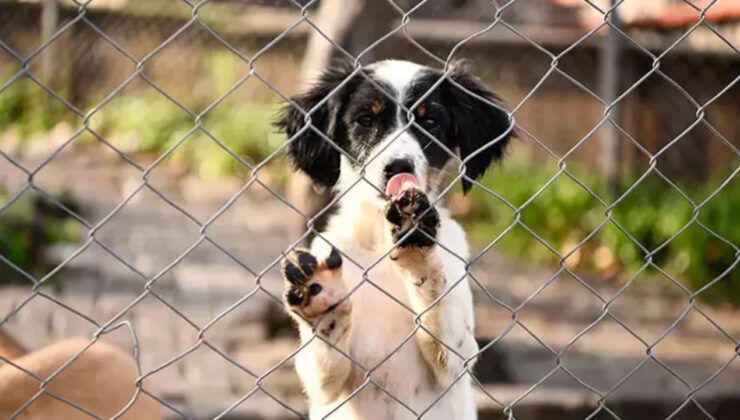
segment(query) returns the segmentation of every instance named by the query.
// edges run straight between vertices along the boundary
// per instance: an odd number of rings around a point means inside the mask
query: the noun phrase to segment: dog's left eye
[[[372,125],[373,121],[373,117],[369,115],[364,114],[359,116],[355,119],[356,123],[364,127],[369,127]]]

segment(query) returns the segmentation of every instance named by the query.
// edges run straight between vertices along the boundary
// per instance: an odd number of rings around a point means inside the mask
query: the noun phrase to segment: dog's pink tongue
[[[408,173],[401,173],[393,176],[388,182],[386,186],[386,194],[392,197],[398,195],[406,184],[410,184],[416,186],[418,185],[418,181],[412,174]]]

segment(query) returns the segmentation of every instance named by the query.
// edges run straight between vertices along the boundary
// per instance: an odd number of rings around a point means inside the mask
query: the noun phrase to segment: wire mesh
[[[415,11],[435,0],[423,0],[407,10],[389,0],[400,23],[357,54],[352,54],[322,32],[309,13],[316,0],[303,4],[292,0],[301,17],[249,57],[201,18],[201,9],[210,2],[182,0],[192,16],[163,42],[139,59],[88,18],[90,2],[77,2],[74,16],[28,54],[22,54],[0,40],[0,46],[21,68],[0,87],[0,95],[20,79],[28,79],[82,120],[82,125],[39,164],[32,168],[0,149],[1,157],[23,173],[28,182],[0,207],[1,214],[29,190],[39,194],[86,227],[87,236],[83,244],[40,279],[33,276],[0,253],[0,260],[32,284],[29,295],[0,320],[0,328],[33,300],[46,299],[92,324],[95,329],[88,345],[48,377],[40,377],[0,355],[2,361],[23,371],[38,382],[38,392],[10,417],[21,417],[26,409],[44,394],[95,418],[101,416],[48,390],[46,386],[103,336],[124,327],[133,338],[138,370],[135,396],[114,418],[122,417],[143,392],[185,419],[190,415],[146,388],[145,381],[201,348],[209,349],[253,379],[255,386],[216,417],[223,418],[260,391],[293,415],[306,419],[306,415],[263,386],[265,380],[314,340],[323,340],[365,373],[360,385],[345,399],[345,403],[372,385],[409,411],[412,416],[420,419],[459,381],[467,377],[511,419],[516,418],[517,404],[557,373],[563,373],[596,396],[596,406],[587,418],[621,418],[609,406],[609,397],[645,364],[654,361],[686,388],[682,402],[667,418],[676,418],[688,404],[697,407],[706,418],[715,418],[694,395],[720,375],[737,357],[740,343],[695,304],[702,293],[727,276],[740,261],[740,246],[698,220],[703,208],[731,182],[740,169],[736,168],[718,188],[702,201],[695,201],[660,169],[657,161],[698,126],[706,127],[736,156],[740,157],[737,147],[708,121],[705,110],[738,83],[739,76],[702,103],[662,70],[661,63],[700,27],[710,31],[740,57],[740,51],[707,20],[707,14],[719,1],[703,2],[702,6],[683,0],[696,11],[696,21],[659,54],[644,47],[612,20],[624,0],[615,1],[608,9],[586,0],[587,4],[601,16],[601,23],[556,55],[506,20],[507,12],[518,0],[491,3],[496,17],[484,27],[457,42],[443,58],[423,47],[407,29]],[[292,137],[257,164],[250,164],[204,125],[204,118],[247,80],[254,80],[295,107],[289,95],[261,75],[254,63],[297,28],[306,25],[319,34],[355,66],[345,82],[358,75],[370,81],[360,62],[383,42],[395,36],[402,36],[443,69],[443,75],[434,86],[446,81],[466,90],[447,76],[460,49],[495,29],[502,30],[532,47],[549,61],[549,68],[526,95],[507,112],[510,124],[507,134],[513,130],[557,161],[558,171],[521,205],[515,205],[475,179],[465,179],[511,210],[514,222],[467,261],[465,276],[452,280],[452,286],[421,313],[414,311],[373,282],[370,271],[394,250],[387,250],[373,265],[362,265],[343,249],[338,249],[346,261],[362,271],[362,281],[348,293],[347,299],[363,284],[377,288],[413,315],[415,328],[376,366],[366,366],[316,333],[271,368],[259,374],[213,344],[205,335],[213,326],[258,294],[266,294],[280,304],[281,299],[263,286],[261,279],[311,234],[328,240],[315,226],[317,220],[359,183],[373,184],[364,176],[338,195],[317,215],[305,214],[259,176],[265,167],[281,156]],[[36,175],[82,135],[87,133],[126,162],[138,175],[141,181],[106,215],[97,222],[90,221],[35,183]],[[91,29],[136,69],[89,111],[80,109],[38,77],[30,66],[53,42],[79,24]],[[196,113],[147,75],[146,66],[181,34],[192,27],[202,28],[250,70],[202,111]],[[198,229],[198,238],[165,267],[152,276],[144,273],[99,239],[98,232],[112,220],[141,192],[145,190],[157,195],[174,210],[188,218]],[[238,192],[208,218],[198,218],[169,197],[151,182],[152,173],[193,135],[204,134],[250,173]],[[143,81],[192,119],[192,127],[151,163],[145,166],[97,132],[90,120],[135,81]],[[308,230],[262,270],[251,267],[209,235],[209,229],[247,189],[257,184],[304,219]],[[193,321],[153,287],[201,244],[208,242],[254,277],[254,288],[205,324]],[[94,244],[125,266],[131,274],[145,282],[141,294],[102,323],[61,301],[42,288],[54,275]],[[373,373],[421,330],[432,336],[462,361],[463,370],[455,373],[455,379],[425,410],[414,410],[373,377]],[[522,228],[559,260],[559,268],[518,306],[510,306],[489,292],[470,270],[472,266],[514,228]],[[517,124],[517,115],[549,77],[556,74],[564,77],[603,108],[603,115],[593,128],[564,153],[556,153],[527,129]],[[421,318],[458,285],[468,280],[511,315],[507,326],[472,357],[464,357],[433,334],[423,323]],[[658,77],[675,88],[693,107],[696,120],[656,151],[651,152],[621,126],[615,116],[617,107],[651,77]],[[603,217],[596,227],[566,252],[557,249],[521,219],[523,210],[562,177],[575,182],[602,206]],[[503,401],[485,390],[472,367],[475,360],[502,340],[517,326],[525,331],[557,360],[553,368],[511,401]],[[560,349],[553,349],[521,320],[520,312],[563,273],[572,277],[600,302],[601,314]],[[605,99],[562,69],[560,63],[575,49],[592,40],[607,28],[650,62],[650,68],[613,99]],[[614,198],[598,196],[568,168],[566,161],[604,127],[617,131],[639,150],[649,164],[635,182]],[[570,369],[563,360],[575,343],[605,319],[613,320],[644,346],[645,358],[607,391],[595,388]],[[692,219],[658,247],[644,247],[613,215],[613,209],[625,200],[650,175],[657,175],[692,207]],[[734,355],[704,382],[693,386],[652,351],[692,312],[701,315],[735,345]],[[647,269],[655,269],[683,292],[687,305],[679,317],[655,340],[646,340],[610,309]],[[603,296],[566,264],[569,258],[608,226],[616,228],[642,251],[643,264],[612,297]],[[655,263],[654,256],[693,225],[735,250],[732,266],[697,290],[690,290]],[[192,327],[196,343],[147,372],[140,367],[136,327],[122,318],[144,298],[155,298]],[[351,159],[335,142],[310,123],[312,115],[341,85],[313,109],[303,109],[306,125],[301,131],[311,130],[343,155]],[[458,168],[458,175],[443,189],[435,203],[442,202],[456,183],[464,178],[465,166],[474,155],[461,160],[453,151],[446,149]],[[404,129],[415,127],[442,147],[445,146],[415,122],[412,105],[396,104],[407,112],[408,122]],[[499,106],[468,91],[467,93],[495,108]],[[486,148],[501,140],[504,135],[490,141]],[[418,102],[431,93],[433,86]],[[455,249],[445,250],[455,256]]]

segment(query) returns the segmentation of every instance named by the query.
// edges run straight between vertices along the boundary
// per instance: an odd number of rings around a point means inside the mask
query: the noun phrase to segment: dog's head
[[[471,188],[471,180],[482,176],[491,163],[501,157],[511,133],[509,117],[497,104],[495,95],[462,67],[454,67],[447,79],[441,80],[443,74],[439,71],[405,61],[380,61],[363,69],[367,77],[353,72],[354,68],[348,65],[337,66],[327,71],[303,94],[292,99],[303,111],[290,104],[285,108],[276,123],[289,137],[288,153],[295,166],[310,176],[316,184],[331,187],[337,184],[348,187],[362,177],[371,184],[360,182],[355,188],[367,188],[367,197],[385,199],[383,192],[390,178],[400,173],[410,173],[417,179],[421,188],[428,192],[437,184],[441,169],[450,162],[456,152],[465,164],[465,176],[461,182],[465,193]],[[414,124],[409,123],[409,111],[413,116]]]

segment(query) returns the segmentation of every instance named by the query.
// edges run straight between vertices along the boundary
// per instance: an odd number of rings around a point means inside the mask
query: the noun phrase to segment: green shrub
[[[69,112],[65,112],[66,108],[64,104],[50,95],[35,83],[26,77],[21,77],[3,91],[0,95],[0,134],[12,126],[16,127],[21,140],[27,140],[36,134],[50,130],[59,122],[70,119],[72,114]],[[9,80],[17,70],[13,66],[1,72],[0,80]]]
[[[149,94],[129,94],[101,109],[93,119],[93,128],[98,132],[115,143],[123,139],[134,144],[135,152],[161,155],[183,138],[196,124],[186,113],[172,105],[167,106]],[[232,152],[252,165],[256,165],[281,145],[282,139],[272,135],[271,123],[275,110],[272,104],[245,102],[221,108],[216,108],[203,119],[202,126]],[[243,171],[244,167],[204,132],[196,130],[172,152],[172,159],[184,163],[188,168],[202,176],[212,178]]]
[[[91,127],[116,146],[129,152],[160,155],[175,144],[195,126],[195,119],[154,89],[123,91],[95,113],[90,120]],[[283,143],[283,138],[274,135],[271,125],[278,105],[274,103],[247,101],[239,97],[239,92],[234,92],[204,116],[202,126],[238,156],[253,165],[257,165]],[[0,133],[15,126],[21,140],[29,140],[35,135],[48,131],[61,121],[72,122],[73,115],[64,105],[27,78],[21,78],[0,94]],[[184,164],[189,169],[202,176],[212,178],[245,171],[244,167],[203,132],[197,130],[173,152],[171,159]],[[235,57],[231,53],[215,52],[205,56],[203,64],[210,92],[225,92],[237,82]],[[201,98],[197,92],[188,92],[193,112],[199,112],[210,106],[214,98],[210,96]],[[9,79],[18,69],[7,68],[1,81]],[[100,103],[102,95],[94,95],[98,100],[90,100],[88,105]],[[92,136],[84,135],[85,139],[92,140]],[[75,128],[81,121],[76,121]]]
[[[21,269],[38,278],[44,275],[59,262],[50,260],[47,251],[50,246],[66,242],[73,242],[79,239],[81,225],[69,215],[54,205],[37,196],[26,193],[0,214],[0,254]],[[16,283],[21,284],[28,284],[28,280],[4,262],[0,262],[0,284]],[[66,197],[60,195],[57,199],[70,209],[76,209],[75,205]],[[61,287],[60,278],[56,276],[47,283],[53,287],[57,288]],[[0,203],[4,204],[10,199],[0,185]]]
[[[612,222],[607,223],[568,259],[568,265],[583,270],[596,271],[603,276],[628,280],[646,261],[647,253],[637,245],[638,242],[650,253],[661,247],[652,257],[652,262],[693,290],[697,290],[729,268],[738,257],[733,248],[701,228],[697,222],[692,222],[693,210],[689,202],[656,175],[650,175],[612,209],[612,217],[634,240],[624,233]],[[528,227],[562,255],[572,250],[606,219],[606,207],[579,185],[562,174],[521,210],[520,221]],[[515,223],[515,212],[479,187],[470,193],[471,210],[461,218],[474,240],[483,245],[487,244],[511,225],[515,225],[494,247],[529,262],[558,264],[555,254],[539,243],[530,232]],[[517,207],[528,201],[556,172],[515,161],[487,173],[482,183]],[[698,221],[736,246],[740,245],[740,182],[731,182],[699,210]],[[740,267],[729,272],[726,277],[700,296],[709,300],[729,300],[740,304]],[[697,205],[716,190],[722,180],[717,180],[700,186],[680,185],[682,189]],[[599,175],[569,168],[569,172],[601,198],[606,198]],[[646,272],[653,276],[658,272],[650,267]],[[633,185],[634,179],[623,182],[625,186]],[[666,246],[660,246],[677,234]]]

